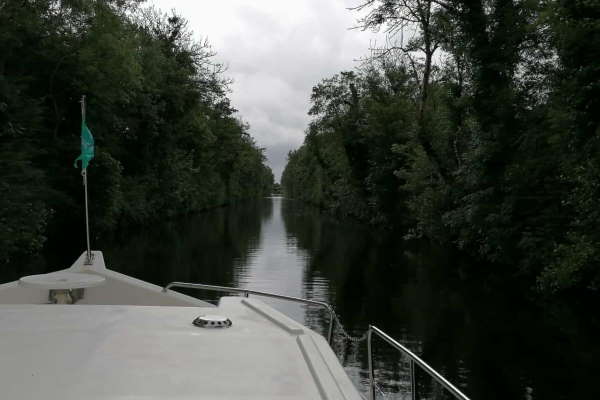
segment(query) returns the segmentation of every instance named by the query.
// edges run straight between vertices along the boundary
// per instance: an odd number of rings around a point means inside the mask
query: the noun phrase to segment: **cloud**
[[[312,0],[292,1],[270,0],[228,0],[212,1],[168,0],[154,0],[150,2],[164,11],[174,9],[187,19],[197,38],[207,37],[217,53],[217,59],[228,66],[227,75],[233,79],[231,99],[241,118],[250,124],[250,132],[260,146],[265,148],[269,163],[278,181],[284,167],[288,151],[299,146],[304,138],[304,132],[308,124],[309,97],[313,86],[321,80],[343,70],[349,70],[356,66],[355,60],[367,54],[370,42],[376,35],[372,33],[347,29],[354,25],[357,15],[346,8],[356,5],[356,1],[340,0]]]

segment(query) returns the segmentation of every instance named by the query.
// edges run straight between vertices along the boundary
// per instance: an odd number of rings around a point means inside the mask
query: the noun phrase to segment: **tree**
[[[147,223],[155,219],[196,212],[247,198],[269,194],[273,180],[271,171],[265,164],[264,150],[258,147],[248,134],[248,126],[240,121],[227,97],[228,89],[222,66],[214,61],[214,52],[207,41],[194,41],[185,20],[176,14],[164,15],[136,0],[94,1],[96,0],[0,2],[0,131],[0,189],[2,193],[0,263],[15,262],[16,257],[39,252],[48,237],[61,234],[81,216],[81,180],[72,163],[78,151],[80,116],[78,100],[84,93],[88,100],[87,120],[96,140],[96,156],[89,169],[92,226],[97,236],[128,223]]]
[[[431,87],[433,68],[433,60],[436,52],[440,47],[440,38],[434,23],[435,14],[440,8],[434,0],[367,0],[353,9],[357,11],[369,10],[367,14],[359,20],[360,28],[365,29],[373,29],[377,30],[385,26],[388,44],[383,48],[375,49],[374,57],[387,57],[393,53],[400,53],[400,57],[407,59],[415,81],[420,86],[420,92],[418,96],[418,128],[415,135],[420,145],[441,178],[446,182],[452,179],[445,162],[435,150],[432,142],[431,133],[427,125],[427,110]],[[404,38],[405,33],[411,37],[405,42]]]
[[[487,275],[505,278],[517,277],[546,292],[586,288],[597,292],[600,276],[600,238],[595,227],[600,221],[596,205],[600,197],[600,160],[598,107],[600,72],[595,61],[599,56],[599,5],[590,1],[441,0],[369,0],[355,8],[366,13],[358,22],[363,29],[386,29],[389,38],[384,48],[375,48],[360,68],[324,80],[313,89],[312,120],[303,146],[290,156],[283,188],[331,210],[373,222],[405,228],[408,238],[425,236],[434,240],[454,245],[483,262]]]

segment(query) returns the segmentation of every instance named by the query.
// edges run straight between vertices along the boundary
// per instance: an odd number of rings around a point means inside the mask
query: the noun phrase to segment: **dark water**
[[[216,210],[194,217],[165,223],[108,239],[96,240],[96,247],[104,251],[109,268],[161,285],[177,280],[250,288],[325,301],[333,304],[348,332],[359,337],[371,322],[407,345],[473,399],[600,399],[600,392],[596,380],[600,375],[597,365],[600,360],[600,325],[597,310],[556,303],[537,304],[519,296],[509,287],[459,276],[469,262],[425,243],[405,243],[397,235],[373,231],[356,224],[327,217],[311,207],[277,197]],[[374,343],[376,378],[389,399],[408,399],[409,382],[405,360],[383,342],[376,339]],[[333,347],[354,382],[364,391],[367,380],[366,344],[349,342],[337,333]],[[0,281],[14,279],[17,275],[68,266],[80,252],[66,237],[63,243],[56,241],[43,263],[2,273]],[[328,322],[323,311],[293,304],[270,301],[276,308],[324,333]],[[419,398],[436,399],[449,398],[423,374],[417,374]],[[187,292],[204,299],[215,300],[214,294]]]

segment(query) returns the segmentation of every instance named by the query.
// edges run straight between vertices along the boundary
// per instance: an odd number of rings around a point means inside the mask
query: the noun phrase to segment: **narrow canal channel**
[[[517,296],[509,287],[467,278],[458,273],[469,261],[427,244],[405,242],[396,234],[375,231],[355,223],[325,216],[315,208],[281,198],[268,198],[215,210],[194,217],[168,222],[100,241],[94,246],[103,250],[109,268],[161,285],[178,280],[248,288],[319,300],[333,304],[348,333],[360,337],[371,322],[409,347],[473,399],[600,399],[597,382],[600,353],[598,313],[562,304],[540,304]],[[374,341],[376,380],[388,399],[408,399],[410,384],[406,360],[382,341]],[[334,348],[356,385],[366,392],[368,378],[366,343],[348,341],[336,330]],[[273,300],[265,300],[297,320],[321,332],[326,331],[327,317],[319,310]],[[448,398],[422,374],[417,374],[419,398],[436,399]],[[47,256],[47,264],[68,263],[78,255],[80,248]],[[216,300],[215,293],[187,292],[203,299]]]

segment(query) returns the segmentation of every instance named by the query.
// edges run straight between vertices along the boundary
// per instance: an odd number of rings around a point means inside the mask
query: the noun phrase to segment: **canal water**
[[[218,209],[195,216],[172,221],[98,240],[95,247],[103,250],[109,268],[160,285],[173,281],[185,281],[247,288],[324,301],[333,305],[346,331],[359,338],[372,323],[406,345],[473,399],[599,399],[600,393],[596,380],[600,375],[597,365],[600,360],[599,319],[597,309],[588,310],[584,307],[536,301],[518,295],[516,290],[502,284],[473,278],[473,271],[487,266],[473,266],[473,261],[423,242],[406,242],[397,234],[372,230],[356,223],[325,216],[318,209],[291,200],[275,197]],[[374,339],[375,380],[383,393],[379,398],[409,399],[411,388],[407,360],[381,340]],[[366,393],[368,379],[366,343],[349,340],[336,328],[333,348],[357,387]],[[265,300],[288,315],[324,334],[328,323],[327,315],[320,309],[273,300]],[[81,251],[62,244],[61,249],[47,254],[45,263],[27,269],[29,273],[66,267]],[[416,372],[418,399],[442,399],[451,397],[422,373]],[[203,292],[185,292],[203,299],[216,302],[217,294]],[[6,280],[22,270],[0,276]]]

